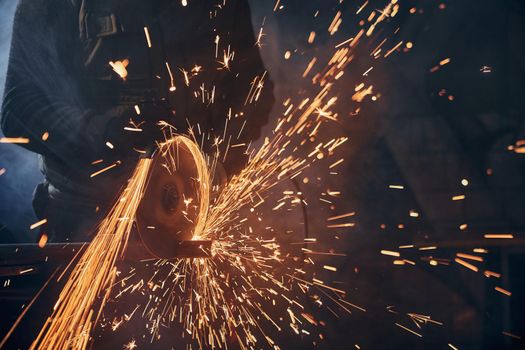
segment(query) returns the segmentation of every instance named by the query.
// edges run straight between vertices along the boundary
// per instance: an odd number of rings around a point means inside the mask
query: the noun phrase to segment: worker
[[[20,137],[28,139],[24,147],[41,155],[41,168],[46,181],[36,187],[32,205],[39,220],[48,219],[43,231],[51,241],[88,241],[96,225],[112,205],[129,178],[139,158],[150,147],[167,137],[168,129],[186,135],[190,130],[205,145],[210,145],[216,137],[225,137],[223,144],[248,144],[259,137],[273,104],[273,87],[261,58],[253,29],[247,0],[207,1],[154,0],[21,0],[16,13],[2,111],[2,129],[6,137]],[[248,160],[244,150],[240,147],[229,150],[223,164],[229,176],[238,173]]]

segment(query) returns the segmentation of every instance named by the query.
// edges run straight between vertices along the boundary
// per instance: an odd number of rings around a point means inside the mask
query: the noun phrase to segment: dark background
[[[400,1],[401,12],[382,28],[390,36],[389,47],[400,40],[414,42],[414,47],[408,52],[399,52],[378,63],[368,55],[375,45],[370,44],[350,66],[338,85],[339,100],[336,109],[342,117],[336,132],[351,137],[345,149],[344,176],[326,180],[327,185],[342,191],[345,196],[336,203],[336,212],[357,211],[356,228],[341,234],[341,248],[349,256],[338,263],[338,277],[350,290],[350,300],[366,307],[368,311],[337,319],[327,316],[326,341],[321,343],[326,348],[353,348],[356,343],[363,349],[447,349],[449,343],[460,349],[525,349],[525,341],[502,334],[508,332],[523,338],[525,334],[525,243],[525,155],[508,151],[508,146],[525,137],[525,2],[517,0],[426,1]],[[281,0],[284,8],[276,14],[272,12],[274,1],[253,1],[252,6],[255,31],[264,23],[263,56],[276,86],[277,103],[273,114],[276,118],[284,109],[279,102],[310,89],[310,81],[299,78],[313,55],[325,60],[333,51],[333,45],[346,39],[357,31],[356,11],[363,2]],[[0,167],[8,170],[0,178],[0,223],[6,225],[0,236],[0,242],[34,240],[28,226],[35,221],[30,206],[31,192],[40,179],[36,156],[11,145],[0,145]],[[477,274],[456,264],[433,267],[426,263],[429,257],[453,259],[457,252],[472,253],[472,248],[485,248],[489,251]],[[2,0],[0,6],[0,87],[5,73],[14,0]],[[397,250],[398,245],[412,244],[440,246],[436,252],[413,251],[414,266],[392,266],[392,260],[378,254],[381,249]],[[375,66],[367,80],[381,96],[376,103],[366,99],[358,116],[350,116],[352,95],[363,74],[371,65]],[[420,338],[394,326],[395,321],[416,329],[403,315],[410,312],[428,315],[445,325],[425,325]],[[36,282],[20,281],[20,289],[14,284],[3,300],[24,301],[23,295],[33,295]],[[321,205],[309,207],[312,229],[322,229],[325,215],[331,211]],[[343,24],[334,37],[329,36],[326,29],[338,9],[343,13]],[[493,241],[483,240],[483,233],[515,233],[515,240]],[[485,278],[481,272],[486,269],[503,273],[499,280]],[[452,61],[433,74],[429,70],[448,56]],[[384,7],[383,1],[370,1],[367,12]],[[493,289],[498,284],[514,294],[508,298]],[[307,45],[307,37],[313,29],[317,34],[315,45]],[[464,193],[467,200],[452,202],[451,196]],[[388,184],[403,184],[403,192],[389,189]],[[410,209],[419,212],[419,218],[409,217]],[[289,61],[282,58],[287,50],[293,52]],[[461,179],[469,179],[469,186],[462,186]],[[468,230],[459,230],[460,224],[468,224]],[[386,311],[392,304],[398,314]],[[300,342],[288,348],[308,346]],[[490,67],[490,73],[481,72],[484,66]]]

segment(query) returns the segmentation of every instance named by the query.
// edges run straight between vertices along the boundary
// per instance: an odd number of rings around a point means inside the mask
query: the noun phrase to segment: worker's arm
[[[73,1],[57,0],[21,0],[16,11],[2,112],[2,129],[6,137],[28,137],[30,141],[25,147],[40,154],[58,159],[71,165],[85,164],[97,157],[104,147],[106,126],[113,115],[96,112],[86,106],[85,86],[81,76],[83,67],[79,56],[81,52],[78,24],[78,11]]]
[[[235,53],[234,59],[231,63],[231,70],[226,81],[221,88],[225,91],[224,104],[232,107],[232,115],[227,130],[231,138],[230,145],[246,143],[248,144],[260,137],[262,128],[268,123],[269,115],[274,103],[273,84],[262,60],[252,25],[250,8],[247,0],[239,0],[235,3],[234,18],[234,25],[232,31],[231,46]],[[230,148],[224,165],[229,175],[239,172],[247,161],[247,156],[243,154],[246,147]]]

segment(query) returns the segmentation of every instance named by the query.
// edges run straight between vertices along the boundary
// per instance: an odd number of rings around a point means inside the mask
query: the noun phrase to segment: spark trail
[[[138,164],[127,186],[108,215],[102,222],[95,237],[92,242],[86,249],[73,269],[54,307],[52,315],[48,319],[30,349],[64,349],[68,348],[83,349],[87,346],[92,328],[97,321],[109,295],[110,291],[109,286],[114,282],[116,275],[116,261],[124,254],[136,211],[141,198],[143,189],[146,182],[149,168],[151,163],[151,159],[141,159]],[[96,307],[96,299],[102,295],[102,299]]]

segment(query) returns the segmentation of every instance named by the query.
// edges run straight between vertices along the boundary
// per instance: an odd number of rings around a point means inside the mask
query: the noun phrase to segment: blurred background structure
[[[308,197],[311,230],[322,230],[325,224],[315,219],[338,209],[356,212],[356,227],[340,233],[341,248],[347,254],[338,267],[338,278],[352,293],[349,298],[368,308],[366,313],[356,312],[343,319],[330,320],[321,348],[351,348],[358,343],[361,349],[447,349],[449,343],[460,349],[525,349],[525,170],[525,154],[516,151],[516,141],[525,140],[525,2],[518,0],[465,0],[459,1],[401,0],[402,12],[388,24],[398,39],[412,45],[403,45],[403,51],[378,64],[370,54],[372,47],[362,50],[341,79],[337,109],[341,122],[336,134],[348,136],[343,178],[323,179],[323,184],[344,192],[344,198],[334,198],[332,208]],[[309,91],[311,83],[301,75],[312,57],[327,61],[335,42],[326,29],[338,10],[347,15],[336,37],[339,43],[355,32],[358,23],[352,23],[352,15],[364,1],[325,1],[281,0],[282,9],[273,13],[274,2],[252,0],[255,32],[263,28],[262,54],[275,84],[277,101]],[[0,168],[6,170],[0,177],[0,243],[31,241],[35,239],[28,227],[34,220],[30,203],[33,188],[40,180],[36,156],[13,145],[0,145]],[[21,276],[11,280],[12,287],[0,289],[1,310],[11,310],[1,323],[2,332],[8,328],[20,308],[38,289],[43,278]],[[479,269],[501,272],[504,280],[496,280],[457,266],[434,266],[418,262],[434,258],[453,259],[458,251],[471,252],[475,248],[486,248],[490,253]],[[0,0],[0,92],[3,86],[15,0]],[[420,338],[395,327],[396,312],[430,315],[444,326],[434,326]],[[439,252],[415,252],[416,266],[393,266],[391,260],[379,254],[380,250],[411,244],[441,247]],[[373,65],[367,77],[379,99],[366,101],[357,114],[351,98],[362,74]],[[482,236],[488,233],[513,233],[516,239],[487,241]],[[494,290],[495,285],[503,285],[513,293],[510,298]],[[273,115],[277,118],[283,111],[282,104],[277,103]],[[315,43],[307,44],[310,31],[316,31]],[[372,0],[368,6],[384,7],[383,1]],[[464,200],[453,201],[452,197],[464,195]],[[403,186],[403,190],[392,189],[391,185]],[[450,63],[439,66],[448,57]]]

